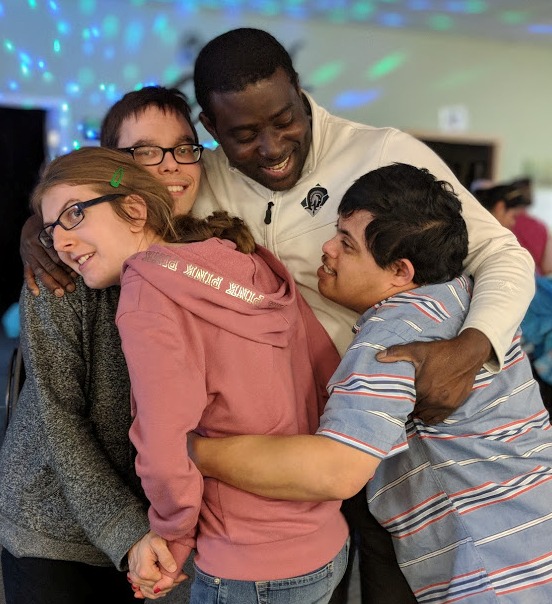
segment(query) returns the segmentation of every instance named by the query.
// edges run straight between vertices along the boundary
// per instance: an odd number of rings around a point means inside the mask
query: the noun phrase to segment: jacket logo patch
[[[319,185],[310,189],[305,199],[301,203],[302,207],[314,217],[327,201],[329,197],[327,190]]]

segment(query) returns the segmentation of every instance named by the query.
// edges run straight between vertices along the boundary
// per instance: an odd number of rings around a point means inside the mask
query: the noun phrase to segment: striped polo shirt
[[[552,429],[517,333],[508,352],[503,371],[494,375],[482,368],[466,402],[444,422],[429,426],[411,415],[416,396],[413,365],[406,362],[383,364],[375,361],[375,353],[394,344],[452,338],[460,331],[469,307],[472,282],[462,277],[451,282],[421,287],[389,298],[365,312],[355,327],[357,334],[329,384],[330,397],[318,432],[383,460],[366,488],[370,511],[391,534],[399,563],[419,603],[427,604],[461,602],[465,604],[505,603],[519,604],[552,602]]]

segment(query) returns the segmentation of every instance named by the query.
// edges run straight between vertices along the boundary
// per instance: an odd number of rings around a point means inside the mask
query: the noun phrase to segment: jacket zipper
[[[267,208],[265,213],[264,222],[267,226],[271,224],[272,216],[272,207],[274,206],[274,202],[273,201],[269,201],[267,205]]]

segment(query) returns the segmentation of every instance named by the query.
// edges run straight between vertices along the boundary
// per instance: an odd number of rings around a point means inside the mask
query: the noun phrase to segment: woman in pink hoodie
[[[173,220],[171,194],[126,154],[98,147],[81,149],[56,159],[48,166],[34,194],[34,202],[43,219],[42,241],[53,243],[62,260],[82,276],[87,285],[97,289],[121,283],[117,322],[132,384],[131,402],[134,419],[129,435],[137,451],[136,469],[150,503],[149,517],[152,530],[168,540],[179,569],[195,547],[196,578],[192,587],[192,603],[208,604],[226,593],[228,603],[328,602],[346,567],[348,528],[339,510],[340,502],[307,502],[272,500],[247,493],[215,480],[203,478],[187,455],[186,436],[192,429],[209,438],[240,434],[314,434],[327,397],[325,386],[340,359],[329,337],[301,297],[288,271],[270,252],[255,244],[244,222],[220,212],[203,221],[186,216]],[[169,575],[154,585],[142,585],[142,594],[150,597],[171,583]]]

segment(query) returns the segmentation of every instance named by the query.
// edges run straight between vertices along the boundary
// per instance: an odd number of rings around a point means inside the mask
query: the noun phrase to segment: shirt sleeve
[[[360,338],[357,336],[345,354],[339,366],[328,385],[330,396],[317,433],[354,447],[380,459],[397,454],[407,448],[405,425],[408,415],[412,412],[416,395],[414,383],[414,368],[411,363],[403,362],[383,364],[376,361],[375,355],[381,350],[395,344],[403,344],[405,340],[384,328],[365,329]]]
[[[136,469],[150,503],[149,516],[152,529],[166,539],[179,567],[195,545],[195,532],[203,495],[203,478],[187,454],[187,433],[197,427],[207,403],[205,376],[196,365],[197,360],[191,352],[189,342],[194,337],[190,331],[185,335],[176,318],[176,307],[173,315],[169,314],[165,296],[135,276],[128,284],[123,282],[117,322],[130,375],[134,419],[130,431],[130,438],[136,449]],[[134,303],[140,299],[139,308]]]
[[[90,402],[87,396],[87,363],[83,354],[83,309],[94,304],[94,294],[79,281],[76,292],[57,298],[42,288],[39,297],[33,297],[24,285],[21,297],[21,339],[26,371],[25,385],[30,391],[38,421],[42,427],[42,442],[35,444],[41,451],[36,453],[45,456],[63,490],[63,494],[74,516],[93,544],[106,553],[120,571],[126,563],[126,555],[131,546],[148,531],[149,526],[144,505],[106,454],[90,418]],[[129,405],[126,398],[110,402],[115,405]]]
[[[462,202],[462,212],[468,229],[469,247],[465,268],[475,278],[474,291],[469,313],[461,329],[474,328],[487,335],[495,352],[498,363],[490,363],[485,367],[494,373],[502,368],[506,352],[510,346],[515,333],[522,320],[535,291],[534,263],[529,253],[521,247],[513,233],[499,224],[494,218],[459,182],[443,161],[427,146],[404,132],[394,131],[388,140],[381,163],[403,162],[426,168],[435,176],[450,183]]]

